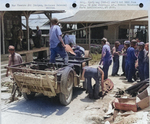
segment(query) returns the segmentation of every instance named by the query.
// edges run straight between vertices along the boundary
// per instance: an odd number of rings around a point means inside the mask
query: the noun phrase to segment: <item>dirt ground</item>
[[[36,96],[36,98],[30,101],[27,101],[22,97],[18,100],[11,103],[8,103],[10,95],[10,93],[6,92],[2,92],[1,95],[1,123],[4,124],[17,124],[34,124],[32,123],[41,124],[111,124],[149,124],[150,122],[150,108],[147,108],[143,110],[136,112],[129,112],[123,115],[121,111],[118,113],[116,118],[112,121],[107,121],[108,118],[104,118],[104,117],[109,109],[109,103],[116,98],[114,96],[118,89],[119,88],[123,90],[124,90],[132,85],[137,82],[132,83],[128,83],[124,78],[124,77],[119,76],[115,76],[115,77],[110,76],[112,71],[112,66],[111,64],[109,71],[109,77],[113,82],[114,83],[114,87],[103,99],[101,98],[97,100],[89,99],[88,96],[83,89],[79,87],[75,88],[74,89],[72,102],[67,106],[63,106],[59,103],[57,98],[53,98],[51,99],[47,97],[45,97],[41,95]],[[96,64],[91,66],[96,67],[97,67],[99,63],[95,63]],[[118,73],[121,74],[122,72],[121,66]],[[3,91],[7,89],[5,84],[5,87],[2,86]]]

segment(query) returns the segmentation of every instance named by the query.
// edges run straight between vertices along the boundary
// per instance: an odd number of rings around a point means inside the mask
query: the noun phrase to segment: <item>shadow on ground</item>
[[[63,115],[69,108],[69,106],[65,106],[61,105],[61,103],[59,101],[59,97],[57,96],[58,97],[48,98],[48,97],[41,94],[37,94],[39,95],[36,95],[34,99],[30,100],[26,100],[23,98],[22,100],[18,101],[15,102],[10,104],[6,107],[1,110],[4,112],[9,112],[21,114],[35,116],[39,116],[45,118],[49,116],[50,115],[54,114],[58,116]],[[83,93],[83,89],[81,88],[74,88],[73,93],[73,99],[75,99],[79,94]]]

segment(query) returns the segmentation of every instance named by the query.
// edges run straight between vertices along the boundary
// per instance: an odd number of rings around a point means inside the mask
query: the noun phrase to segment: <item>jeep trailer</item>
[[[79,86],[80,82],[80,78],[82,73],[82,63],[86,61],[87,65],[89,60],[90,62],[91,58],[75,58],[69,57],[69,62],[66,66],[61,59],[56,59],[56,63],[52,63],[48,62],[48,60],[35,61],[26,63],[24,63],[17,65],[9,66],[8,68],[13,71],[14,84],[18,87],[20,92],[22,92],[24,98],[27,100],[33,99],[36,93],[41,93],[46,96],[51,97],[55,97],[53,96],[59,95],[60,104],[67,105],[71,102],[73,93],[73,87]]]

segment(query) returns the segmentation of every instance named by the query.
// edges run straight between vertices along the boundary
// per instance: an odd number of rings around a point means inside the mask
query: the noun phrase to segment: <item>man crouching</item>
[[[93,99],[98,99],[100,98],[99,93],[100,85],[101,83],[101,88],[103,92],[103,85],[104,77],[104,73],[100,67],[95,68],[86,66],[86,65],[85,61],[82,65],[83,69],[82,76],[82,80],[83,78],[86,82],[87,80],[87,90],[89,94],[89,98],[91,99],[95,98]],[[92,87],[91,79],[93,78],[95,81],[95,85]]]

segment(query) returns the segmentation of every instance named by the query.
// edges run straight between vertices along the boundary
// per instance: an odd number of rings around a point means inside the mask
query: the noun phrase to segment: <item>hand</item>
[[[63,47],[66,48],[65,44],[62,44]]]
[[[6,77],[8,77],[8,73],[6,73]]]

